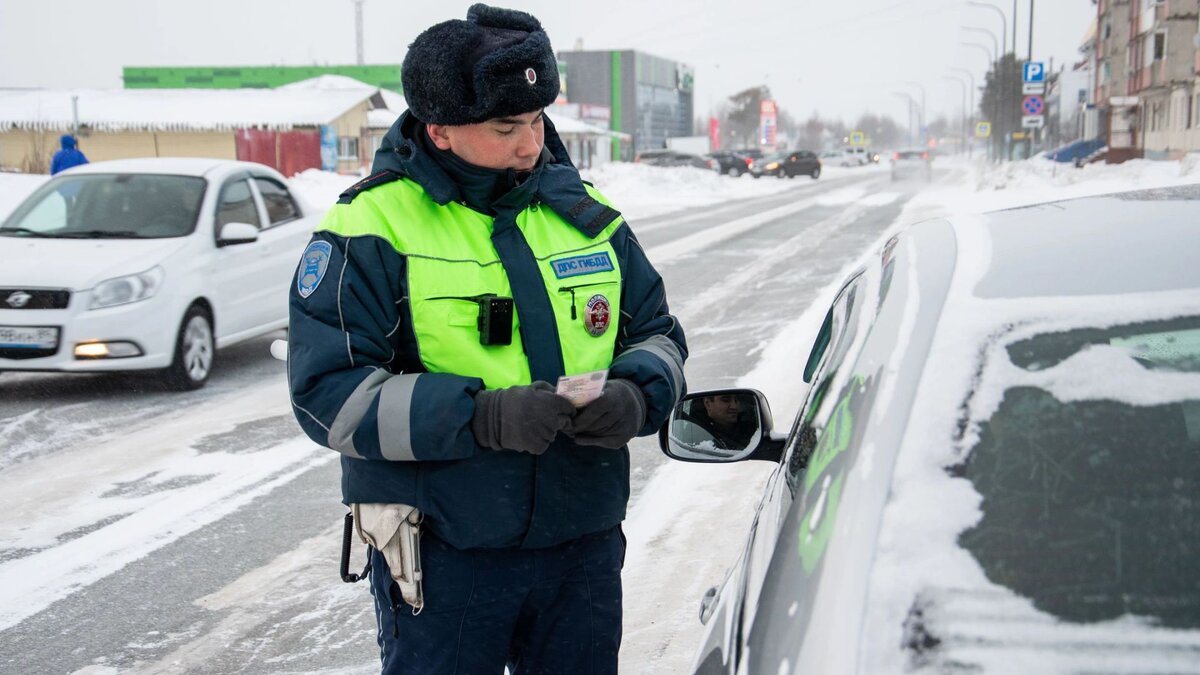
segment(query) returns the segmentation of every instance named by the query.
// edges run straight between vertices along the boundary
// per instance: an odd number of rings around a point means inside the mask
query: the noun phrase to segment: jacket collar
[[[490,195],[487,201],[495,213],[508,212],[514,215],[533,203],[542,202],[589,237],[594,237],[610,222],[621,214],[598,203],[590,197],[552,122],[546,116],[543,155],[538,165],[525,180],[498,196]],[[431,155],[430,145],[418,141],[425,132],[423,123],[406,110],[388,131],[375,155],[371,174],[389,170],[416,181],[437,204],[444,205],[452,201],[464,202],[478,210],[480,185],[465,185],[453,175],[460,173],[452,168],[448,172],[444,162]],[[471,167],[477,171],[486,172],[490,170]],[[469,167],[461,159],[452,158]],[[463,190],[471,190],[470,198]]]

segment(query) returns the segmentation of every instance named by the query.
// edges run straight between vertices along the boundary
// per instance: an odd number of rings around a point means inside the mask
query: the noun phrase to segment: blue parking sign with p
[[[1045,82],[1045,75],[1044,64],[1041,62],[1030,62],[1024,62],[1023,69],[1023,78],[1024,82]]]

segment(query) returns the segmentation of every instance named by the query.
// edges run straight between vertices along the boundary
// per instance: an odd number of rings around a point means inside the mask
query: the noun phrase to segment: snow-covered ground
[[[631,673],[685,673],[703,629],[696,617],[702,590],[721,581],[707,569],[734,561],[737,550],[714,551],[709,525],[720,515],[734,514],[747,526],[769,467],[757,462],[733,467],[670,463],[659,469],[630,509],[626,529],[629,545],[626,567],[626,629],[621,671]],[[1056,199],[1123,190],[1200,182],[1200,163],[1193,158],[1171,162],[1134,161],[1118,166],[1093,165],[1080,169],[1036,159],[997,167],[953,159],[937,160],[951,169],[946,180],[926,188],[908,202],[891,230],[922,219],[953,213],[972,213]],[[796,181],[722,177],[695,169],[671,169],[621,164],[586,172],[586,176],[624,211],[632,222],[665,213],[755,197],[797,186]],[[763,390],[773,405],[777,427],[786,428],[805,394],[791,374],[796,353],[806,353],[840,278],[827,288],[807,311],[785,326],[760,353],[756,366],[738,380],[738,385]],[[328,205],[358,177],[308,171],[290,179],[291,186],[311,205]],[[0,174],[0,219],[43,181],[46,177]],[[823,193],[821,203],[871,200],[871,196],[850,188]],[[886,165],[857,169],[826,169],[822,182],[855,172],[886,172]],[[130,531],[128,540],[110,542],[137,557],[140,532]],[[0,587],[17,588],[25,582],[14,575],[0,575]],[[741,544],[744,529],[730,535],[735,547]],[[361,663],[343,672],[362,672]],[[669,245],[664,245],[662,255],[671,255]]]

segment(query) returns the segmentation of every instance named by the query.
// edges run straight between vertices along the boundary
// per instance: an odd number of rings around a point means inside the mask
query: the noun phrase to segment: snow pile
[[[356,175],[346,175],[314,169],[308,169],[300,173],[296,174],[288,179],[289,187],[312,209],[320,211],[326,210],[336,203],[341,193],[360,179]]]
[[[1080,168],[1038,157],[1025,161],[994,165],[978,160],[971,162],[950,158],[937,160],[937,167],[949,167],[952,171],[949,179],[925,189],[906,204],[900,223],[904,224],[954,214],[973,214],[1052,201],[1140,189],[1147,189],[1200,183],[1200,153],[1194,153],[1178,161],[1131,160],[1118,165],[1092,164]]]
[[[724,202],[733,199],[776,193],[797,186],[796,180],[782,180],[773,178],[757,180],[747,175],[736,178],[727,177],[710,170],[690,167],[659,167],[636,163],[608,163],[595,168],[581,171],[581,175],[612,201],[618,210],[631,219],[647,218],[672,211]]]

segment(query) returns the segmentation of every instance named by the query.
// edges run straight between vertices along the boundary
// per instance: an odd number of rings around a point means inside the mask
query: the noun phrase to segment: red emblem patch
[[[590,298],[583,313],[583,319],[586,329],[591,336],[598,337],[604,334],[610,325],[610,304],[605,296],[598,294]]]
[[[537,78],[536,71],[532,68],[527,68],[524,73],[526,79],[529,84],[532,85],[536,84]]]

